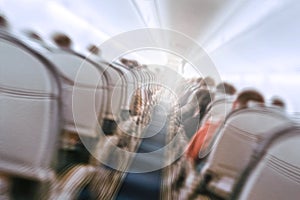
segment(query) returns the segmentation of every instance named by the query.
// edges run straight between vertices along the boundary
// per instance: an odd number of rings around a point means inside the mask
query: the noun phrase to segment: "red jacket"
[[[203,125],[202,125],[192,138],[187,148],[187,151],[185,152],[188,158],[192,159],[195,163],[199,158],[198,156],[200,151],[202,148],[207,148],[208,142],[204,143],[206,141],[210,141],[219,127],[221,123],[219,122],[221,121],[216,122],[212,122],[209,120]]]

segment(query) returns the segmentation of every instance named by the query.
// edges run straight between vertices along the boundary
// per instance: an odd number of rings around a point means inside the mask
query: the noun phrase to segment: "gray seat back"
[[[13,176],[28,177],[32,179],[43,180],[50,179],[53,175],[52,168],[52,160],[57,149],[57,143],[61,127],[61,107],[60,102],[61,90],[57,74],[53,65],[49,63],[46,59],[14,38],[0,34],[0,72],[0,103],[1,108],[0,129],[0,173],[12,174]]]
[[[99,116],[101,112],[102,99],[104,95],[103,82],[100,71],[92,63],[77,55],[69,52],[56,50],[48,53],[47,57],[54,63],[59,71],[62,82],[63,96],[63,105],[64,127],[65,130],[79,134],[79,136],[96,137],[98,136],[99,126]]]
[[[243,109],[230,114],[220,132],[220,136],[215,147],[212,151],[204,168],[203,173],[210,176],[210,181],[207,187],[209,191],[216,193],[226,199],[230,193],[235,182],[248,164],[251,157],[258,144],[264,140],[269,132],[277,129],[288,123],[292,123],[290,119],[283,113],[272,109],[261,107],[257,107],[253,108]],[[226,185],[226,187],[222,187]]]
[[[119,120],[122,103],[125,94],[126,94],[124,85],[125,85],[124,77],[123,76],[121,70],[119,70],[110,65],[106,65],[106,71],[109,75],[111,78],[109,84],[108,101],[106,111],[106,117],[104,118],[109,119],[115,121]]]
[[[230,113],[232,109],[233,99],[231,98],[224,98],[213,101],[210,105],[209,109],[201,122],[202,125],[208,121],[212,122],[219,123],[220,129],[224,123],[226,116]],[[201,159],[207,156],[212,150],[215,146],[219,135],[218,130],[217,131],[212,138],[205,138],[204,145],[208,148],[204,148],[200,150],[199,154],[199,158]],[[210,129],[207,131],[216,131]]]
[[[125,90],[124,91],[123,100],[122,104],[121,109],[124,110],[128,111],[130,106],[130,102],[132,97],[134,93],[136,88],[135,86],[137,83],[136,77],[130,69],[120,65],[116,65],[116,67],[122,71],[122,75],[125,81],[125,82],[124,86],[123,86]]]
[[[245,184],[240,194],[238,199],[260,200],[261,199],[295,199],[299,199],[300,195],[300,158],[299,154],[300,148],[300,131],[299,127],[293,127],[295,128],[288,127],[288,130],[280,131],[275,138],[270,141],[270,146],[266,145],[267,149],[262,151],[258,158],[253,163],[253,169],[249,172],[249,176],[245,180]]]

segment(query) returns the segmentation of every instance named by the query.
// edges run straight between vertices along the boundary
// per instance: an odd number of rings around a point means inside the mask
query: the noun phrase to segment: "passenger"
[[[185,105],[189,102],[191,101],[194,91],[200,89],[202,84],[203,78],[199,77],[201,78],[196,78],[188,80],[186,84],[189,84],[185,87],[184,91],[181,96],[179,101],[181,106],[181,107]]]
[[[184,88],[184,93],[183,91],[179,98],[179,104],[182,108],[187,103],[189,98],[191,95],[193,91],[191,85]],[[188,85],[190,82],[187,82]]]
[[[215,83],[213,79],[209,77],[205,77],[201,82],[199,87],[194,90],[193,91],[190,96],[190,98],[187,103],[187,104],[181,107],[182,118],[182,122],[194,116],[199,115],[199,120],[201,121],[208,105],[212,100],[214,96],[214,94],[209,90],[212,89],[215,85]]]
[[[189,96],[187,100],[187,103],[190,103],[194,101],[196,101],[198,100],[194,98],[196,97],[195,94],[198,93],[196,92],[204,89],[205,90],[209,90],[210,92],[214,89],[215,85],[215,81],[210,77],[205,77],[203,80],[202,78],[196,79],[196,85],[192,86],[190,89]]]
[[[265,101],[264,102],[264,98],[258,91],[254,90],[246,90],[242,92],[238,95],[238,96],[236,100],[234,101],[233,106],[233,110],[246,108],[248,107],[250,102],[255,102],[261,104],[259,105],[263,105]]]
[[[53,40],[56,45],[61,48],[67,50],[71,50],[72,45],[72,41],[66,34],[60,33],[55,33],[52,37]]]
[[[206,102],[201,102],[204,104],[203,108],[200,108],[200,113],[184,121],[183,124],[185,132],[188,138],[191,139],[193,136],[197,131],[199,127],[200,121],[202,121],[203,118],[206,112],[206,107],[207,107],[206,103],[208,103],[211,101],[207,98],[210,98],[210,96],[208,96],[204,99],[209,100]],[[216,90],[214,97],[214,99],[219,99],[224,98],[227,96],[231,96],[235,94],[236,90],[231,84],[227,83],[224,82],[217,85]],[[201,111],[202,109],[202,113]]]
[[[22,32],[26,35],[25,36],[27,37],[36,44],[40,45],[38,46],[41,47],[42,47],[48,50],[51,50],[51,47],[47,44],[46,43],[38,33],[34,31],[30,30],[26,30]]]
[[[112,199],[114,194],[117,189],[118,183],[122,181],[122,175],[124,171],[126,171],[130,163],[130,154],[124,154],[124,152],[136,152],[142,132],[139,126],[141,126],[140,121],[141,108],[141,104],[142,100],[140,94],[140,90],[136,91],[131,100],[131,110],[129,119],[118,124],[117,129],[112,135],[102,135],[97,145],[95,154],[92,163],[99,166],[95,173],[91,181],[91,189],[97,198],[98,199]],[[102,189],[106,187],[106,191]],[[123,149],[121,151],[117,149]]]
[[[123,59],[120,59],[120,62],[126,66],[130,65],[129,64],[129,60],[125,58],[121,58]]]
[[[187,79],[182,85],[181,91],[183,92],[179,95],[179,103],[180,107],[184,106],[188,101],[189,97],[191,96],[193,91],[196,88],[194,87],[199,88],[200,84],[201,81],[198,82],[200,83],[196,83],[196,79]],[[200,78],[201,80],[203,79],[201,78]]]
[[[102,62],[104,61],[101,56],[101,52],[100,48],[99,48],[95,45],[92,44],[88,46],[87,49],[90,54],[87,56],[92,60],[93,60],[97,62]]]
[[[209,77],[205,77],[202,81],[201,79],[201,88],[208,89],[209,89],[209,90],[214,88],[215,86],[215,82],[213,78],[212,80],[212,78],[208,76]]]
[[[141,66],[136,60],[132,60],[131,63],[131,64],[133,67],[137,67]]]
[[[0,16],[0,30],[8,30],[9,28],[9,24],[5,16],[1,15]]]
[[[281,98],[274,96],[276,97],[272,97],[271,99],[271,103],[272,105],[282,109],[285,109],[286,106],[284,102]]]
[[[38,41],[43,41],[43,40],[38,33],[35,32],[30,30],[27,30],[23,32],[30,38]]]
[[[199,152],[206,149],[210,143],[207,141],[211,141],[218,129],[221,125],[223,123],[223,119],[219,119],[215,122],[213,117],[212,120],[210,120],[206,121],[204,125],[202,125],[192,139],[187,148],[186,155],[194,164],[197,164],[199,160]],[[262,104],[264,103],[264,99],[262,95],[258,92],[254,90],[248,90],[241,92],[236,99],[233,104],[232,110],[243,109],[248,107],[248,103],[250,102],[254,102]]]
[[[235,95],[236,91],[236,88],[232,85],[226,82],[221,82],[223,83],[219,83],[216,87],[216,94],[215,99],[218,99],[224,97],[224,95],[231,95],[229,96]]]
[[[106,139],[100,138],[99,142],[97,145],[95,156],[98,160],[104,161],[108,161],[110,159],[114,159],[110,162],[116,162],[115,166],[123,163],[119,163],[123,159],[119,157],[121,156],[115,153],[115,149],[118,148],[126,149],[128,151],[134,151],[136,147],[136,139],[140,137],[136,131],[138,126],[141,125],[142,103],[141,95],[138,89],[132,97],[130,107],[130,113],[129,111],[130,117],[126,121],[122,121],[117,127],[116,131],[110,134],[105,134]],[[96,159],[93,161],[97,163]],[[115,157],[111,156],[115,155]]]
[[[142,66],[135,60],[130,60],[125,58],[122,58],[121,60],[120,58],[120,62],[126,66],[130,68],[136,68]]]
[[[89,45],[87,49],[88,49],[89,52],[100,57],[101,57],[102,51],[101,53],[100,47],[99,49],[96,45],[92,44],[90,45]]]

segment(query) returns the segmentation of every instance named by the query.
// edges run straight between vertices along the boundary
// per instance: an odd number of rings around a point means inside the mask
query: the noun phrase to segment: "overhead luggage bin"
[[[293,123],[286,114],[266,107],[253,107],[250,108],[238,110],[230,114],[227,118],[223,127],[218,134],[219,136],[216,147],[212,151],[202,172],[208,181],[205,183],[208,191],[225,199],[229,198],[231,192],[235,183],[240,176],[242,171],[246,168],[252,155],[260,142],[264,141],[268,137],[268,133],[273,130],[279,129],[284,126],[290,125],[290,127]]]
[[[0,125],[1,129],[0,140],[0,173],[25,178],[41,181],[49,180],[53,178],[53,159],[57,149],[57,143],[61,128],[62,117],[61,108],[61,87],[55,67],[46,59],[35,51],[28,47],[18,40],[5,34],[0,33],[0,55],[1,59],[0,66],[0,86],[1,116]]]

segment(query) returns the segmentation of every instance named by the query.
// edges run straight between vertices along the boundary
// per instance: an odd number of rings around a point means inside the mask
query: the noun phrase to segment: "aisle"
[[[162,176],[162,172],[161,167],[164,161],[164,150],[157,151],[165,146],[165,137],[167,130],[168,126],[167,117],[165,110],[161,106],[157,106],[154,110],[152,116],[152,120],[149,125],[146,129],[144,134],[147,138],[143,139],[139,148],[137,152],[138,154],[134,159],[130,167],[131,173],[127,174],[120,189],[116,199],[119,200],[137,200],[144,199],[155,200],[160,198]],[[141,171],[142,170],[151,172],[137,173],[132,173]],[[158,169],[153,171],[152,169]],[[150,154],[146,153],[153,152]]]

